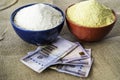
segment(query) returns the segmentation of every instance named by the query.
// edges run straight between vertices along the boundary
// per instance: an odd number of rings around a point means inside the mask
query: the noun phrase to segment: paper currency
[[[91,55],[91,49],[86,49],[86,50],[77,42],[76,42],[78,45],[75,49],[70,52],[65,56],[64,55],[63,59],[61,55],[61,59],[60,59],[56,62],[52,64],[54,65],[59,64],[63,64],[76,65],[82,65],[80,64],[86,65],[90,65],[91,63],[91,57],[90,59]],[[39,50],[39,48],[34,51],[28,52],[28,54],[34,53]]]
[[[66,64],[77,65],[86,64],[84,65],[88,65],[92,62],[89,62],[92,60],[89,60],[91,56],[91,49],[88,49],[86,50],[79,44],[77,48],[76,48],[64,57],[60,59],[55,63],[52,65],[57,64]]]
[[[71,61],[70,61],[64,64],[75,65],[79,65],[90,66],[92,62],[91,55],[91,49],[87,49],[85,50],[89,55],[89,57],[87,58],[80,59],[82,58],[78,59],[75,60]]]
[[[74,65],[66,65],[58,64],[60,65],[56,65],[53,67],[50,68],[56,70],[59,72],[61,72],[69,74],[80,77],[87,77],[89,73],[91,66],[87,66],[79,65],[80,66]]]
[[[91,65],[91,61],[92,61],[90,57],[91,57],[91,49],[85,49],[85,50],[89,56],[88,58],[86,57],[87,58],[83,57],[84,58],[79,57],[78,59],[78,56],[76,60],[76,58],[73,59],[72,57],[67,59],[66,61],[64,58],[64,57],[60,59],[56,62],[51,65],[54,65],[61,64],[74,65],[86,65],[84,66],[89,65]],[[34,51],[29,52],[26,54],[31,54],[37,52],[38,51],[40,47],[39,47]],[[73,55],[75,53],[71,52],[67,55],[71,55],[72,54]],[[65,58],[67,56],[66,54]],[[75,49],[74,48],[74,50],[75,50]],[[79,52],[78,51],[78,53],[79,53]]]
[[[66,63],[62,63],[55,65],[54,65],[49,68],[56,70],[56,71],[65,73],[80,77],[87,77],[91,68],[93,60],[90,56],[89,58],[85,59],[81,60],[83,59],[77,60],[79,59],[71,61]],[[87,51],[86,49],[87,53],[91,56],[91,49],[87,49]]]
[[[37,50],[33,51],[34,52],[29,52],[29,54],[22,58],[20,61],[26,65],[30,68],[39,73],[43,71],[45,69],[50,66],[57,61],[62,57],[69,53],[69,52],[78,46],[77,44],[64,39],[60,37],[58,37],[58,40],[50,45],[47,45],[42,47],[38,47]]]
[[[87,77],[91,68],[93,60],[91,56],[91,49],[85,49],[77,42],[74,43],[67,40],[63,38],[59,37],[58,36],[58,40],[55,42],[51,44],[43,46],[39,46],[35,51],[32,51],[28,52],[26,56],[21,59],[21,62],[28,66],[30,68],[39,73],[43,71],[44,70],[49,67],[50,68],[59,72],[65,73],[80,77]]]
[[[82,57],[81,56],[79,57],[79,56],[76,58],[73,56],[73,58],[72,58],[72,56],[70,57],[69,58],[67,56],[69,56],[69,55],[76,55],[78,53],[79,54],[81,50],[79,50],[80,48],[78,48],[79,46],[76,49],[74,49],[74,51],[70,52],[69,54],[64,57],[58,60],[57,62],[53,63],[53,65],[56,65],[56,64],[66,64],[66,65],[85,65],[86,66],[86,65],[91,65],[91,62],[92,60],[91,60],[91,49],[86,49],[85,51],[87,52],[88,55],[90,55],[88,57]],[[67,60],[64,59],[67,58]],[[74,58],[74,59],[73,59]]]
[[[78,47],[72,51],[63,58],[61,59],[65,62],[67,62],[72,61],[78,59],[85,59],[90,57],[88,53],[84,50],[86,49],[83,49],[83,47],[81,45],[77,43],[78,45]]]

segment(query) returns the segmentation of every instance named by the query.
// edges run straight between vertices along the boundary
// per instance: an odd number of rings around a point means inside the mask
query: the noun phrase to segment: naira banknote
[[[63,62],[61,63],[56,64],[50,67],[50,68],[59,72],[65,73],[80,77],[87,77],[91,68],[93,60],[91,57],[91,53],[91,49],[86,49],[86,51],[90,56],[89,58],[82,59],[78,59],[70,61],[66,63]]]
[[[75,48],[75,49],[71,51],[66,55],[64,57],[60,57],[62,58],[60,59],[56,62],[51,65],[61,64],[74,65],[82,65],[80,64],[86,65],[90,65],[91,63],[91,49],[85,49],[77,42],[75,43],[79,45]],[[36,52],[36,51],[40,50],[40,47],[39,47],[34,51],[29,52],[26,54],[31,54]]]
[[[72,50],[78,46],[78,44],[71,42],[63,38],[59,37],[58,38],[54,43],[53,43],[49,45],[43,46],[42,47],[40,46],[34,51],[30,52],[24,57],[20,59],[20,61],[30,68],[39,73],[46,69],[46,68],[50,66],[54,63],[58,61],[59,59],[67,54]]]
[[[91,68],[91,66],[75,65],[69,65],[60,64],[52,66],[49,68],[56,70],[56,71],[69,74],[80,77],[87,77]],[[91,62],[91,64],[92,64],[92,63]]]
[[[91,56],[91,49],[85,49],[85,51],[90,55],[88,56],[90,57],[86,58],[75,59],[71,61],[64,63],[63,61],[63,64],[72,65],[82,65],[87,66],[91,65],[92,61]]]
[[[70,62],[59,61],[62,59],[59,60],[55,63],[53,64],[61,64],[74,65],[82,65],[87,66],[91,65],[92,61],[91,56],[91,49],[85,49],[85,50],[88,54],[90,57],[86,58],[82,58],[71,60],[68,61]],[[66,56],[67,56],[67,55],[66,54]]]
[[[80,64],[86,65],[90,65],[91,63],[91,49],[86,49],[86,50],[79,44],[77,45],[80,45],[76,47],[78,48],[76,48],[68,54],[62,58],[57,61],[58,62],[53,63],[53,65],[60,64],[66,64],[69,65],[67,64],[74,65],[82,65]]]

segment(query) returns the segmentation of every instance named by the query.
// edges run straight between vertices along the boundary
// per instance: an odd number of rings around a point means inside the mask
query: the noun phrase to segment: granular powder
[[[108,25],[109,25],[114,22],[115,18],[115,17],[111,9],[98,2],[96,1],[98,0],[88,0],[84,1],[77,3],[74,5],[68,8],[67,13],[68,18],[77,24],[84,26],[91,27],[102,27]]]
[[[14,20],[17,25],[22,28],[29,30],[45,30],[50,29],[55,27],[61,23],[63,18],[61,13],[57,10],[50,6],[45,4],[39,3],[40,4],[35,4],[31,6],[27,7],[24,8],[19,11],[16,15]]]

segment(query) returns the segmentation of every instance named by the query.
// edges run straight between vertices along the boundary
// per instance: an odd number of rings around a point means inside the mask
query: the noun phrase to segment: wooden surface
[[[43,72],[40,74],[37,73],[33,71],[24,65],[20,62],[20,58],[24,56],[29,51],[36,49],[36,46],[29,44],[20,39],[14,31],[10,23],[10,19],[9,19],[12,12],[17,8],[23,5],[31,3],[42,2],[47,2],[52,3],[58,6],[62,9],[65,10],[67,6],[76,2],[82,1],[80,0],[62,0],[64,1],[58,0],[52,0],[54,1],[46,0],[20,0],[13,6],[12,6],[6,10],[0,11],[0,27],[4,27],[7,26],[7,32],[5,35],[5,39],[1,41],[0,42],[0,80],[120,80],[120,57],[120,15],[120,4],[119,6],[120,1],[118,0],[113,0],[115,1],[109,0],[98,0],[102,3],[108,6],[113,9],[114,9],[117,14],[117,22],[111,32],[106,36],[104,40],[98,42],[90,43],[80,43],[86,48],[91,48],[92,50],[92,56],[94,59],[93,65],[89,75],[88,78],[81,78],[66,74],[62,73],[59,73],[53,70],[47,69]],[[69,31],[66,25],[65,25],[60,35],[65,38],[71,41],[78,41]]]

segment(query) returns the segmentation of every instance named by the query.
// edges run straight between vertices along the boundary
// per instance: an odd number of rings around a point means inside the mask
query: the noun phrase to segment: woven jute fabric
[[[26,55],[27,53],[28,52],[36,49],[37,47],[37,46],[27,43],[20,39],[13,29],[10,23],[10,16],[13,11],[17,8],[24,5],[32,3],[37,3],[42,2],[46,3],[51,3],[58,6],[59,7],[64,11],[68,6],[72,4],[81,1],[85,1],[83,0],[18,0],[17,3],[1,11],[0,12],[0,28],[2,27],[6,27],[7,29],[4,40],[0,41],[0,80],[120,80],[120,56],[120,14],[120,4],[119,6],[120,0],[97,0],[100,2],[108,6],[113,9],[116,13],[117,17],[117,21],[114,27],[110,33],[102,40],[98,42],[88,43],[79,42],[86,48],[91,48],[92,50],[92,56],[94,60],[93,63],[89,76],[86,78],[81,78],[66,74],[62,73],[57,73],[59,72],[49,69],[47,69],[41,73],[40,74],[35,72],[20,62],[20,58]],[[66,39],[70,40],[71,41],[78,41],[70,32],[66,25],[67,24],[65,24],[60,35]]]

